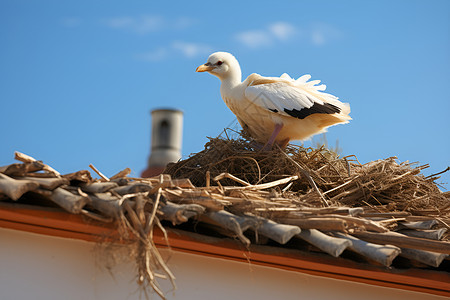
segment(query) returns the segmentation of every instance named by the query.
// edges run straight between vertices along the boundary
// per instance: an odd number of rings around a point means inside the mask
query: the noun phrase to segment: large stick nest
[[[237,139],[221,138],[210,138],[209,142],[205,144],[205,149],[178,163],[169,164],[164,173],[169,174],[174,178],[189,178],[194,185],[201,187],[207,185],[207,178],[213,178],[223,173],[229,173],[251,184],[261,184],[294,175],[299,175],[300,179],[283,188],[284,195],[302,199],[312,205],[325,203],[320,201],[319,194],[324,198],[325,202],[331,205],[360,206],[383,206],[391,210],[433,210],[440,209],[447,205],[448,201],[435,182],[438,176],[424,176],[420,172],[429,165],[418,165],[414,163],[398,163],[396,157],[391,157],[363,164],[359,163],[356,157],[352,155],[340,158],[338,154],[324,147],[314,148],[305,148],[301,146],[290,145],[284,150],[277,148],[270,151],[262,151],[255,149],[254,143],[241,137]],[[221,179],[221,185],[237,185],[232,179]],[[314,190],[314,183],[318,188]]]

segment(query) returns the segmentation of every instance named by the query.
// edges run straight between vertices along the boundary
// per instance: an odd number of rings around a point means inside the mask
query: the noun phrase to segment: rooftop
[[[317,275],[450,296],[450,247],[448,231],[450,222],[450,195],[440,191],[434,183],[436,176],[427,178],[420,174],[421,167],[398,163],[393,157],[363,165],[345,158],[346,163],[322,149],[289,149],[285,152],[275,151],[269,155],[277,162],[278,169],[292,160],[300,168],[296,172],[275,174],[276,168],[268,162],[267,155],[244,149],[235,149],[239,154],[226,150],[233,142],[214,139],[202,152],[167,168],[165,174],[150,178],[130,178],[128,168],[109,178],[91,166],[100,179],[93,179],[90,172],[85,170],[63,175],[46,164],[24,154],[16,153],[18,163],[0,167],[0,226],[39,233],[94,241],[135,242],[145,245],[136,260],[143,284],[151,287],[158,292],[158,284],[147,271],[147,255],[158,257],[158,247],[170,247],[175,250],[259,264]],[[159,261],[157,267],[170,278],[172,274],[164,262]],[[216,149],[224,156],[213,159],[207,155],[217,155]],[[256,174],[260,178],[254,181],[249,174]],[[229,172],[221,170],[220,162],[226,162],[223,167]],[[198,159],[206,159],[209,163],[201,163]],[[263,169],[268,164],[272,171]],[[254,173],[251,168],[260,169]]]

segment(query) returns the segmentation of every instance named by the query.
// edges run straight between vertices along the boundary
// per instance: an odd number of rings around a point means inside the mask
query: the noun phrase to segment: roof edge
[[[374,285],[407,290],[450,297],[450,275],[444,272],[414,269],[404,270],[391,270],[381,267],[362,264],[356,262],[290,249],[284,249],[267,246],[252,245],[248,248],[236,241],[210,237],[175,229],[168,229],[169,243],[172,250],[248,263],[303,273],[313,275]],[[119,240],[118,232],[112,224],[106,224],[77,215],[67,213],[59,209],[43,208],[21,204],[0,202],[0,227],[5,228],[58,237],[76,239],[94,242],[109,240]],[[159,247],[168,247],[167,242],[159,229],[154,231],[154,242]]]

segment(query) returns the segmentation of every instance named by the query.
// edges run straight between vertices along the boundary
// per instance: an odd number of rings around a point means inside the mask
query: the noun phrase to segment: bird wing
[[[257,74],[251,74],[246,80],[247,86],[245,93],[246,98],[256,105],[279,114],[298,118],[302,119],[314,113],[322,113],[329,114],[340,113],[342,109],[340,106],[341,102],[337,100],[338,98],[332,95],[322,92],[327,87],[324,85],[318,85],[320,80],[308,81],[311,75],[305,75],[296,80],[292,79],[289,75],[284,74],[279,77],[264,77]]]

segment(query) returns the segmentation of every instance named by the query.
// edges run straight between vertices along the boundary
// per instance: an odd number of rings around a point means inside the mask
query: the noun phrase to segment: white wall
[[[53,237],[0,228],[0,300],[19,299],[143,299],[136,290],[135,275],[132,263],[122,263],[113,269],[114,279],[103,267],[99,266],[100,260],[94,243]],[[442,297],[425,294],[361,284],[314,276],[299,273],[231,261],[172,251],[169,265],[177,278],[176,282],[178,289],[173,293],[167,293],[168,299],[323,299],[346,300],[359,299],[370,300],[405,299],[412,300],[435,299],[447,299]],[[163,284],[166,290],[170,289],[170,284]],[[155,294],[152,299],[160,299]]]

